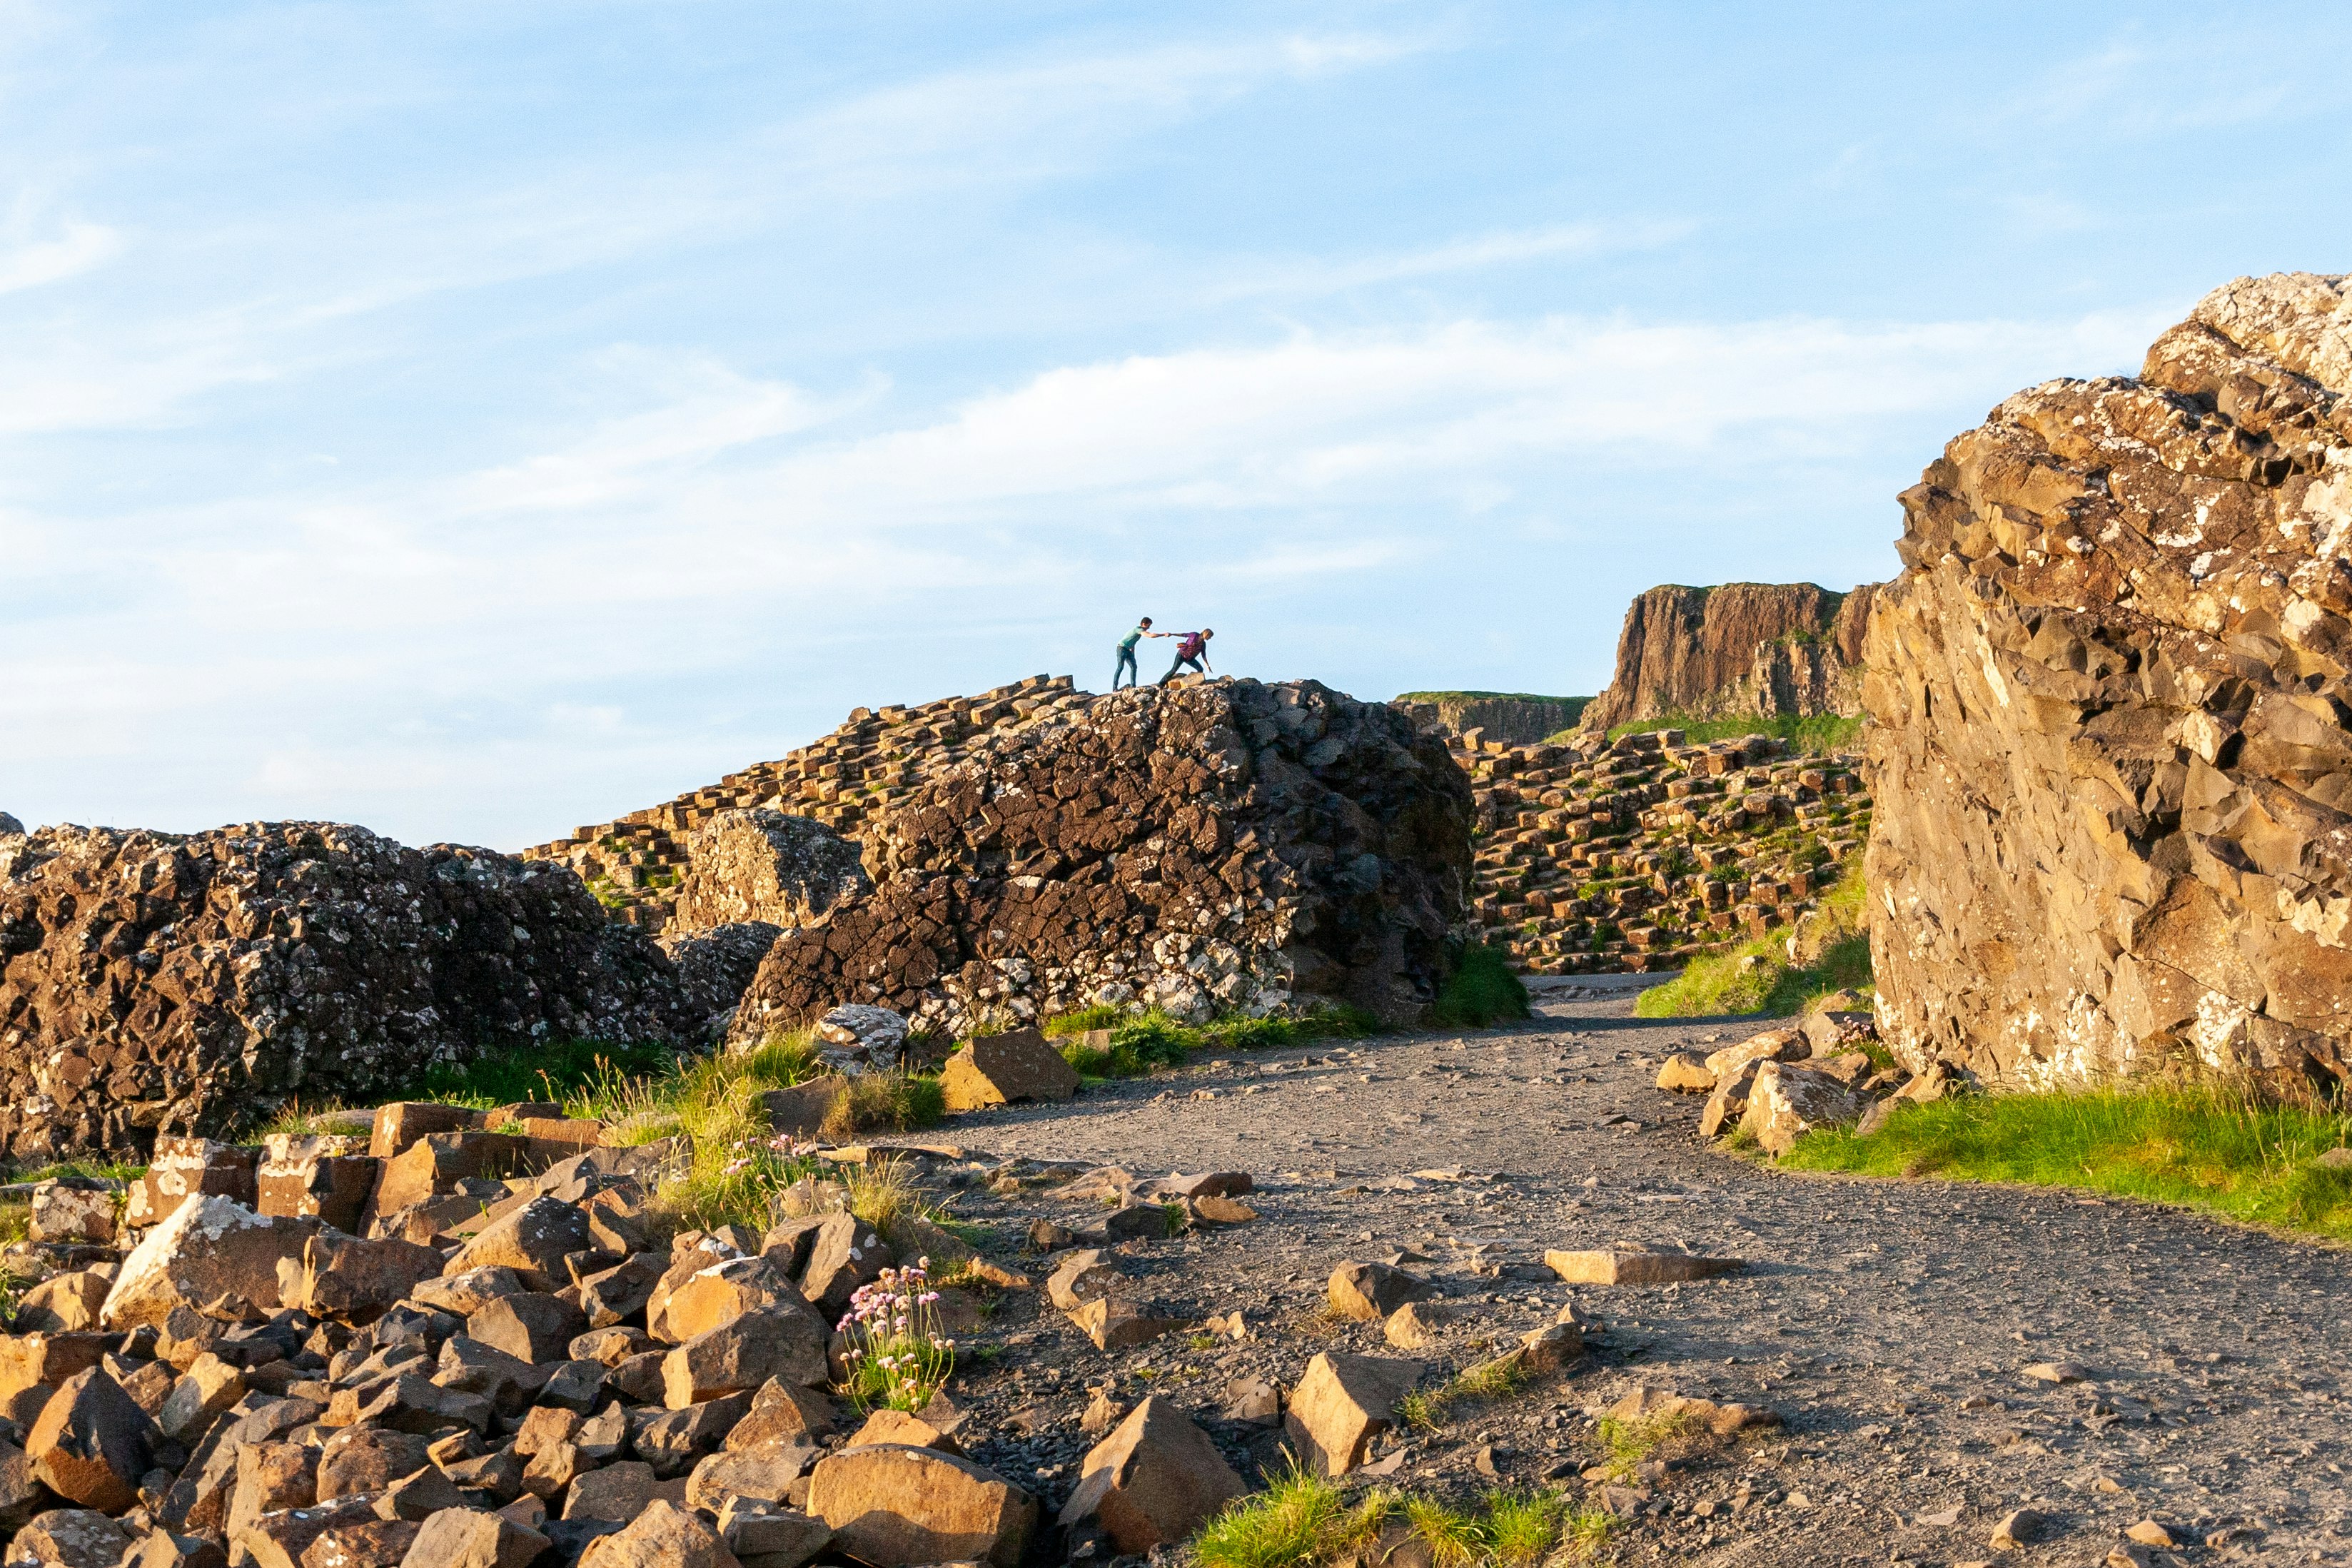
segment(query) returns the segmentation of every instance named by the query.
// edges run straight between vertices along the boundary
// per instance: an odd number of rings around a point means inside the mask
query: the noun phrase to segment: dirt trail
[[[1458,1037],[1419,1035],[1244,1058],[1108,1087],[1070,1104],[959,1118],[954,1137],[996,1155],[1120,1165],[1141,1175],[1242,1167],[1260,1177],[1263,1220],[1241,1229],[1168,1243],[1138,1267],[1162,1301],[1194,1315],[1243,1308],[1255,1333],[1240,1347],[1172,1337],[1125,1356],[1101,1356],[1053,1312],[1016,1305],[989,1329],[1009,1349],[970,1384],[992,1422],[1018,1414],[993,1458],[1050,1494],[1087,1440],[1074,1427],[1087,1385],[1108,1380],[1123,1400],[1154,1386],[1211,1414],[1230,1378],[1260,1372],[1289,1384],[1319,1348],[1394,1355],[1374,1325],[1316,1322],[1334,1265],[1413,1249],[1432,1260],[1416,1267],[1475,1310],[1434,1359],[1459,1367],[1545,1322],[1571,1299],[1611,1328],[1583,1368],[1417,1438],[1392,1479],[1407,1487],[1465,1490],[1496,1484],[1471,1468],[1483,1445],[1507,1483],[1566,1479],[1596,1453],[1590,1416],[1635,1384],[1771,1406],[1787,1429],[1673,1473],[1615,1542],[1621,1560],[1735,1563],[1983,1560],[1994,1522],[2019,1506],[2050,1515],[2049,1535],[2004,1563],[2097,1563],[2132,1521],[2154,1515],[2184,1544],[2183,1562],[2345,1560],[2349,1343],[2340,1302],[2347,1257],[2185,1214],[2058,1192],[1788,1176],[1716,1153],[1696,1135],[1696,1105],[1651,1087],[1664,1053],[1748,1033],[1739,1022],[1634,1019],[1627,998],[1549,1002],[1528,1026]],[[1620,1240],[1674,1244],[1750,1260],[1746,1274],[1680,1287],[1566,1287],[1535,1266],[1546,1247],[1596,1247]],[[2089,1379],[2053,1388],[2023,1376],[2030,1364],[2078,1363]],[[1036,1208],[974,1193],[959,1205],[978,1220]],[[1211,1427],[1236,1453],[1250,1429]],[[1412,1176],[1457,1166],[1472,1180]]]

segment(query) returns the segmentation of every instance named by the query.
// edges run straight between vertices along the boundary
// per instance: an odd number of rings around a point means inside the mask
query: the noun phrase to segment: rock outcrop
[[[863,845],[878,821],[919,786],[961,761],[982,737],[1014,732],[1089,703],[1069,676],[1037,675],[968,697],[955,696],[922,705],[857,708],[833,732],[777,759],[755,764],[707,787],[608,822],[577,828],[569,838],[522,850],[521,859],[562,861],[576,872],[617,919],[662,930],[670,921],[683,886],[693,875],[699,831],[730,810],[759,808],[809,819]]]
[[[859,846],[814,820],[765,808],[722,810],[693,832],[688,850],[688,863],[665,936],[676,936],[727,925],[754,922],[793,928],[819,919],[836,905],[866,894],[871,885],[860,863]]]
[[[1311,682],[1221,681],[1097,696],[1016,732],[992,736],[880,820],[866,845],[875,894],[778,941],[744,998],[734,1030],[739,1041],[852,1001],[894,1008],[926,1029],[967,1032],[988,1018],[1020,1019],[1097,1001],[1150,1003],[1190,1017],[1225,1007],[1262,1011],[1320,997],[1362,1006],[1391,1019],[1417,1014],[1445,979],[1445,936],[1459,917],[1469,858],[1470,787],[1442,745],[1387,704],[1363,704]]]
[[[644,934],[614,926],[570,872],[467,847],[407,848],[356,826],[260,822],[190,835],[61,826],[0,839],[0,1146],[17,1158],[46,1158],[68,1150],[145,1153],[157,1133],[208,1134],[266,1116],[285,1102],[367,1098],[400,1087],[427,1065],[543,1039],[685,1040],[704,1021],[685,1005],[667,962]]]
[[[1629,733],[1587,755],[1571,746],[1507,747],[1457,738],[1454,755],[1474,781],[1473,929],[1527,969],[1546,974],[1610,972],[1675,967],[1724,945],[1750,939],[1805,918],[1867,831],[1871,801],[1861,791],[1858,756],[1790,757],[1782,741],[1761,735],[1689,747],[1679,730]]]
[[[1834,715],[1859,713],[1861,652],[1877,585],[1864,585],[1843,595],[1811,584],[1733,583],[1709,588],[1664,584],[1635,599],[1624,618],[1612,684],[1584,708],[1580,727],[1598,737],[1619,724],[1650,719]]]
[[[2259,1075],[2344,1077],[2352,1030],[2352,298],[2346,277],[2295,274],[2241,279],[2211,293],[2151,348],[2139,378],[2054,381],[2015,395],[1952,443],[1904,499],[1903,576],[1880,592],[1868,635],[1869,752],[1879,801],[1868,863],[1880,1033],[1915,1072],[1940,1063],[1986,1081],[2038,1087],[2187,1059]]]
[[[1490,740],[1516,746],[1533,746],[1576,726],[1591,697],[1549,697],[1522,694],[1464,691],[1403,693],[1392,702],[1423,727],[1434,727],[1472,740]]]

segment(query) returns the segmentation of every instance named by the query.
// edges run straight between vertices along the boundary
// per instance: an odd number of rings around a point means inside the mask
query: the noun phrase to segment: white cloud
[[[60,225],[54,236],[29,240],[13,235],[0,246],[0,294],[11,293],[66,279],[101,266],[122,249],[121,235],[103,225],[69,220]]]
[[[1610,224],[1578,223],[1490,233],[1396,254],[1337,260],[1306,259],[1242,267],[1235,276],[1203,291],[1207,301],[1219,302],[1271,295],[1325,295],[1357,287],[1407,281],[1548,259],[1578,258],[1617,252],[1657,248],[1688,236],[1696,226],[1685,222],[1636,221]]]

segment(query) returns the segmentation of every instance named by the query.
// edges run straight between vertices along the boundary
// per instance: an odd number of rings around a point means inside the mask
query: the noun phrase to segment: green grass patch
[[[1640,1464],[1693,1434],[1700,1424],[1689,1411],[1675,1411],[1626,1420],[1604,1416],[1599,1423],[1597,1434],[1606,1455],[1603,1464],[1609,1478],[1621,1480],[1630,1476]]]
[[[2317,1165],[2317,1155],[2352,1142],[2352,1116],[2322,1105],[2268,1103],[2222,1084],[2156,1082],[2067,1092],[1962,1097],[1895,1107],[1879,1130],[1864,1139],[1844,1131],[1818,1131],[1799,1141],[1780,1164],[1793,1168],[1879,1176],[2073,1187],[2198,1208],[2241,1221],[2341,1241],[2352,1241],[2352,1170]]]
[[[531,1100],[564,1103],[583,1089],[616,1077],[649,1076],[676,1071],[676,1055],[667,1046],[574,1040],[550,1042],[487,1053],[461,1064],[436,1067],[425,1073],[411,1094],[385,1096],[436,1100],[478,1109]]]
[[[1433,1432],[1441,1428],[1457,1405],[1501,1398],[1517,1391],[1528,1380],[1528,1373],[1516,1353],[1466,1368],[1437,1388],[1408,1394],[1398,1404],[1399,1416],[1405,1425]]]
[[[1696,745],[1758,735],[1773,737],[1787,742],[1793,751],[1814,754],[1853,750],[1860,736],[1861,717],[1831,716],[1695,719],[1671,716],[1612,727],[1607,735],[1612,741],[1624,735],[1674,729],[1685,731],[1686,744]]]
[[[879,1133],[907,1133],[937,1124],[946,1113],[943,1086],[938,1075],[868,1072],[849,1081],[848,1091],[836,1099],[821,1129],[825,1138],[844,1143],[856,1136]]]
[[[1201,1528],[1192,1543],[1193,1558],[1204,1568],[1310,1568],[1361,1549],[1377,1537],[1395,1502],[1390,1494],[1377,1490],[1351,1507],[1340,1485],[1295,1466],[1259,1493],[1235,1501]]]
[[[1496,1022],[1522,1019],[1531,1016],[1528,992],[1502,951],[1482,945],[1465,946],[1432,1013],[1434,1021],[1444,1027],[1486,1027]]]
[[[1860,852],[1844,862],[1837,881],[1819,901],[1819,919],[1809,924],[1793,959],[1788,949],[1793,929],[1783,926],[1725,953],[1693,959],[1677,977],[1643,991],[1636,1000],[1635,1016],[1645,1018],[1763,1014],[1785,1016],[1801,1013],[1824,996],[1844,989],[1870,996],[1874,983],[1867,934]]]
[[[1196,1025],[1183,1023],[1156,1008],[1138,1013],[1097,1006],[1047,1020],[1042,1029],[1047,1039],[1061,1040],[1060,1052],[1083,1076],[1097,1080],[1144,1075],[1156,1069],[1181,1066],[1195,1053],[1276,1049],[1332,1038],[1359,1039],[1377,1031],[1377,1020],[1360,1009],[1318,1006],[1296,1015],[1260,1018],[1234,1014]],[[1110,1031],[1108,1046],[1089,1044],[1076,1037],[1099,1029]]]

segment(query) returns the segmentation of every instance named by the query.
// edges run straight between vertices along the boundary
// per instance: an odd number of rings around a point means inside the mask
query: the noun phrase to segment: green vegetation
[[[1526,987],[1511,969],[1506,953],[1480,944],[1464,946],[1454,968],[1433,1009],[1434,1021],[1448,1027],[1486,1027],[1495,1022],[1527,1019],[1531,1013]]]
[[[618,1075],[629,1078],[676,1071],[676,1055],[667,1046],[639,1043],[624,1044],[577,1040],[547,1042],[481,1055],[465,1063],[431,1068],[405,1097],[436,1100],[481,1109],[519,1102],[538,1101],[567,1103],[583,1090]]]
[[[1568,723],[1572,726],[1593,698],[1590,696],[1561,696],[1538,694],[1464,689],[1442,691],[1422,691],[1401,693],[1392,700],[1396,702],[1438,703],[1443,702],[1515,701],[1559,706],[1566,709]]]
[[[1756,735],[1772,736],[1788,742],[1793,750],[1811,754],[1851,750],[1861,732],[1861,717],[1831,716],[1693,719],[1671,716],[1612,726],[1607,734],[1612,741],[1623,735],[1673,729],[1685,731],[1687,744],[1695,745]]]
[[[2352,1167],[2318,1165],[2316,1156],[2352,1142],[2352,1115],[2315,1101],[2299,1104],[2263,1101],[2249,1092],[2214,1083],[2162,1082],[2066,1092],[1963,1097],[1895,1107],[1881,1128],[1864,1139],[1844,1131],[1820,1130],[1801,1140],[1780,1164],[1794,1168],[1880,1176],[2068,1186],[2199,1208],[2244,1222],[2352,1242]]]
[[[1295,1468],[1256,1495],[1237,1501],[1202,1528],[1191,1545],[1201,1568],[1319,1568],[1364,1552],[1395,1521],[1425,1549],[1434,1568],[1528,1568],[1564,1553],[1577,1560],[1589,1556],[1604,1542],[1612,1522],[1606,1514],[1580,1507],[1558,1491],[1487,1492],[1476,1508],[1455,1507],[1432,1498],[1406,1497],[1375,1487],[1351,1506],[1341,1485]]]
[[[1800,1013],[1825,996],[1843,989],[1871,995],[1873,976],[1865,922],[1864,892],[1860,854],[1848,857],[1837,883],[1821,898],[1817,918],[1806,923],[1793,959],[1788,948],[1795,931],[1784,926],[1724,953],[1693,960],[1676,978],[1643,992],[1634,1005],[1637,1017],[1656,1018],[1764,1013],[1786,1016]]]
[[[1603,1467],[1610,1479],[1621,1480],[1632,1475],[1635,1469],[1661,1449],[1675,1446],[1696,1431],[1698,1421],[1689,1411],[1670,1411],[1628,1420],[1603,1416],[1597,1432],[1607,1455]]]
[[[936,1074],[866,1073],[850,1081],[847,1091],[837,1098],[820,1129],[825,1137],[837,1143],[872,1133],[904,1133],[936,1124],[946,1113],[943,1086]]]
[[[1340,1485],[1295,1466],[1261,1492],[1235,1501],[1201,1529],[1191,1545],[1201,1568],[1307,1568],[1330,1562],[1371,1543],[1395,1503],[1392,1495],[1377,1490],[1350,1508]]]
[[[1185,1025],[1157,1008],[1138,1013],[1099,1005],[1046,1020],[1041,1030],[1047,1039],[1063,1040],[1060,1052],[1085,1078],[1102,1079],[1144,1075],[1158,1068],[1181,1066],[1193,1053],[1280,1049],[1324,1038],[1359,1039],[1376,1031],[1377,1020],[1359,1009],[1318,1007],[1296,1016],[1261,1018],[1233,1014],[1198,1025]],[[1110,1031],[1108,1047],[1091,1045],[1075,1037],[1103,1029]]]
[[[1518,1389],[1528,1377],[1520,1357],[1516,1353],[1469,1367],[1435,1389],[1408,1394],[1398,1405],[1400,1417],[1405,1425],[1431,1431],[1438,1430],[1455,1406],[1469,1402],[1500,1398]]]

